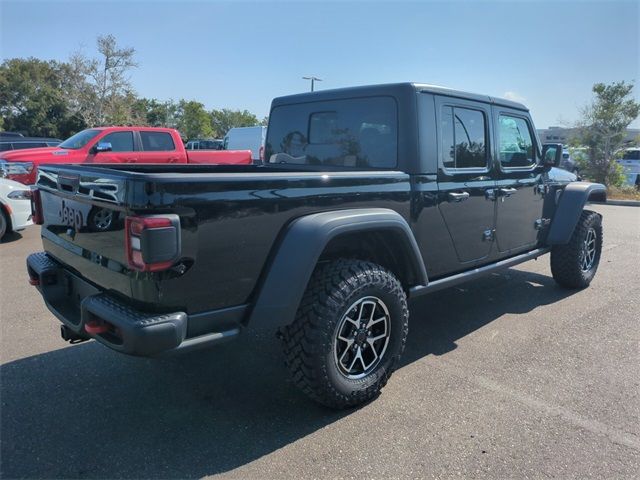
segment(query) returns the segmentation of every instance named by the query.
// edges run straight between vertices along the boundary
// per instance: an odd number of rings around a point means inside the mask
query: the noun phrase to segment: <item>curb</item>
[[[623,206],[627,206],[640,207],[640,201],[632,200],[608,200],[605,202],[590,202],[588,203],[599,205],[606,205]]]

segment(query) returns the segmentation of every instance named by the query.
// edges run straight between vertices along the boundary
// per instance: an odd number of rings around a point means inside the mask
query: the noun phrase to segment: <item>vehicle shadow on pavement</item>
[[[559,287],[551,276],[520,270],[510,269],[469,283],[437,292],[415,300],[411,306],[410,333],[402,360],[403,366],[423,357],[427,354],[442,355],[456,348],[456,341],[461,338],[491,322],[505,314],[525,314],[541,306],[557,302],[574,294],[578,290],[569,290]]]
[[[348,415],[353,411],[336,412],[316,405],[299,392],[289,380],[284,367],[279,344],[271,332],[253,332],[218,348],[185,356],[154,360],[122,356],[93,342],[73,346],[15,361],[2,366],[0,371],[2,460],[0,474],[3,478],[196,478],[235,469],[300,439]],[[455,348],[457,340],[507,313],[526,313],[540,305],[556,302],[572,293],[558,288],[550,277],[512,269],[463,286],[442,291],[416,301],[412,308],[411,332],[404,358],[403,366],[430,354],[441,355]]]
[[[0,244],[4,244],[14,242],[21,239],[22,238],[22,234],[18,232],[13,231],[6,234],[0,240]]]

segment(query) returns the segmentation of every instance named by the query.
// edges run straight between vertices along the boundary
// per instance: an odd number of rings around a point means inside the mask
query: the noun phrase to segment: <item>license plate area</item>
[[[55,284],[43,285],[43,295],[57,315],[64,323],[77,330],[81,327],[81,303],[86,297],[100,293],[100,290],[90,284],[74,274],[62,269],[57,272]]]

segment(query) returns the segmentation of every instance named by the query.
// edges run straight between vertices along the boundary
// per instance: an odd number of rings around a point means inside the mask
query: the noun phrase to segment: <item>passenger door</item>
[[[482,103],[446,97],[435,96],[438,127],[438,205],[451,237],[460,264],[467,264],[480,261],[489,255],[493,241],[493,235],[495,224],[495,203],[487,198],[493,192],[495,185],[490,139],[492,135],[490,106]]]
[[[542,216],[545,192],[542,176],[542,169],[538,167],[538,148],[534,129],[529,117],[523,112],[503,107],[493,106],[496,137],[497,155],[499,168],[496,189],[497,216],[496,233],[498,250],[503,257],[533,248],[537,244],[539,231],[544,225]]]
[[[90,150],[87,158],[87,162],[98,163],[131,163],[136,161],[137,155],[134,140],[134,136],[132,131],[116,131],[108,134],[98,139]],[[100,143],[110,143],[112,148],[111,151],[101,152],[96,152],[95,147]]]
[[[141,146],[138,162],[143,163],[186,163],[186,155],[179,151],[176,146],[173,137],[169,132],[163,131],[146,131],[142,130],[138,132]]]

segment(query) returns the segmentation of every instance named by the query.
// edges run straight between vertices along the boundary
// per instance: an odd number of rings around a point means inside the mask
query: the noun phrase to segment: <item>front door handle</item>
[[[454,203],[458,203],[467,200],[470,196],[471,195],[467,192],[458,192],[460,193],[453,192],[449,192],[448,195],[448,201]]]
[[[510,188],[500,188],[499,190],[500,196],[505,197],[509,197],[514,194],[517,193],[517,190],[518,189],[509,187]]]

